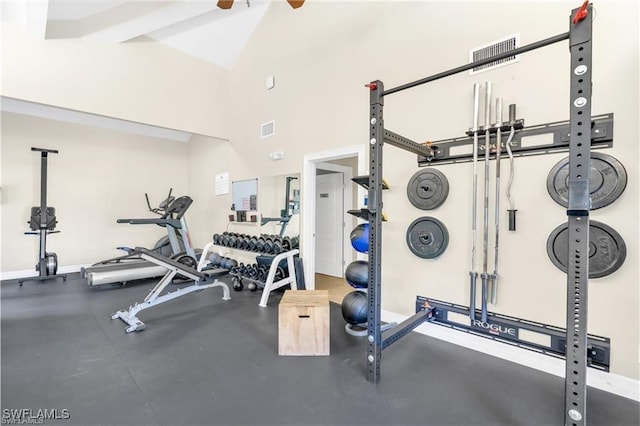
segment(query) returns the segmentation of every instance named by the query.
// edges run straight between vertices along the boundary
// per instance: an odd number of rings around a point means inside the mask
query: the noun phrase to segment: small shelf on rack
[[[361,186],[368,191],[369,187],[369,175],[363,175],[361,176],[357,176],[352,178],[352,181]],[[383,178],[382,182],[383,186],[383,190],[389,189],[389,186],[387,182]]]
[[[348,210],[347,213],[367,221],[369,220],[369,210],[365,208],[361,208],[361,209]],[[382,216],[382,221],[386,223],[387,219],[386,215],[383,211]]]

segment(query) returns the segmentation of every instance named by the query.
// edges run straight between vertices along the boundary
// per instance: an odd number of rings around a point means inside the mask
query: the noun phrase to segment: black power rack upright
[[[370,166],[368,188],[368,217],[370,224],[369,249],[367,380],[376,384],[380,379],[382,350],[409,333],[416,327],[431,318],[433,312],[431,307],[421,311],[389,330],[381,332],[381,295],[383,154],[383,147],[386,143],[427,158],[433,155],[431,148],[384,129],[383,115],[384,97],[405,90],[509,57],[569,39],[571,60],[570,77],[570,113],[568,223],[568,252],[566,333],[567,343],[565,382],[565,425],[584,425],[586,421],[587,313],[587,296],[589,261],[589,211],[590,207],[589,180],[591,140],[592,28],[592,6],[586,2],[581,7],[572,10],[568,32],[524,46],[508,52],[462,66],[387,90],[381,81],[377,80],[368,84],[370,91]]]

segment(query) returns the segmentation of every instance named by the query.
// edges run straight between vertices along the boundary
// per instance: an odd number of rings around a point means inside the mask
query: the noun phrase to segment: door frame
[[[305,266],[304,271],[306,289],[315,290],[315,240],[313,236],[315,229],[315,220],[316,174],[316,170],[318,163],[345,158],[353,157],[357,157],[357,163],[358,175],[363,175],[367,173],[366,168],[365,153],[366,144],[349,146],[321,152],[305,155],[303,161],[302,187],[301,224],[301,239],[300,243],[301,251]],[[365,193],[363,188],[358,188],[358,200],[364,200]]]
[[[327,170],[343,174],[343,186],[342,190],[343,204],[342,219],[343,223],[342,230],[343,250],[342,255],[342,276],[343,278],[346,266],[346,254],[350,251],[351,247],[350,241],[346,237],[346,225],[351,217],[347,212],[347,208],[344,206],[352,206],[353,202],[352,187],[350,186],[353,175],[353,171],[350,167],[324,162],[316,162],[316,171],[318,169]]]

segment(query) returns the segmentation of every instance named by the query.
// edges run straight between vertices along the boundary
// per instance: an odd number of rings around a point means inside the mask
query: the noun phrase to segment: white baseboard
[[[38,276],[38,272],[34,270],[21,270],[17,271],[6,271],[0,272],[0,280],[10,280]],[[79,272],[82,267],[90,266],[90,264],[85,264],[81,265],[60,266],[58,270],[58,274],[67,274],[72,273]]]
[[[507,345],[467,333],[453,330],[445,327],[429,323],[424,323],[414,330],[419,333],[503,359],[563,378],[565,374],[565,361],[524,349]],[[640,381],[623,376],[587,368],[587,385],[614,394],[640,402]],[[383,322],[401,322],[408,317],[383,310],[380,315]]]

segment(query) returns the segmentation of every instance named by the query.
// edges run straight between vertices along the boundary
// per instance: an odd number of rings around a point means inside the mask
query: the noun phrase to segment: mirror
[[[258,209],[257,203],[258,191],[258,179],[250,179],[248,180],[236,181],[232,182],[232,209],[239,212],[254,211]]]
[[[299,220],[300,202],[300,174],[289,174],[285,175],[273,176],[259,178],[259,184],[261,224],[261,233],[270,234],[276,234],[284,236],[299,236],[300,228]]]

